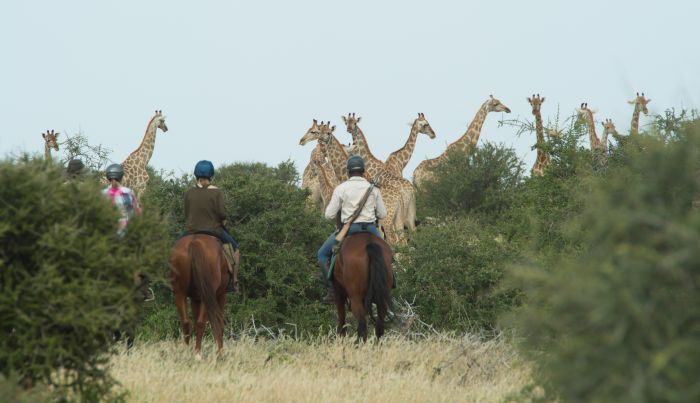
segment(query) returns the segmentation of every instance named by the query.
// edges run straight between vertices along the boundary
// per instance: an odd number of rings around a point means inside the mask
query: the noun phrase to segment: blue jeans
[[[332,249],[334,245],[338,242],[335,240],[336,232],[333,232],[327,239],[320,248],[317,253],[318,264],[322,267],[330,261],[332,254]],[[375,224],[366,224],[366,230],[362,230],[363,223],[353,223],[350,227],[348,234],[349,235],[359,232],[370,232],[376,235],[381,238],[383,237],[380,232],[377,228]]]
[[[225,243],[231,244],[234,250],[239,250],[239,245],[237,242],[228,231],[224,228],[221,233],[220,235],[220,239]]]

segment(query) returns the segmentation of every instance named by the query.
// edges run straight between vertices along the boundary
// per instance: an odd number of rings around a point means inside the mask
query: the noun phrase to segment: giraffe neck
[[[534,114],[535,114],[535,124],[537,144],[537,154],[536,158],[535,163],[532,170],[535,174],[540,176],[544,174],[544,170],[549,160],[549,156],[546,151],[542,148],[545,142],[543,124],[540,110],[536,110]]]
[[[604,130],[602,135],[601,142],[601,148],[605,151],[607,152],[608,146],[608,137],[610,133],[608,130]]]
[[[347,178],[347,173],[346,164],[348,157],[348,155],[343,146],[332,133],[327,142],[319,142],[322,152],[330,162],[332,168],[336,176],[339,180],[343,180]]]
[[[488,114],[489,100],[483,103],[465,132],[459,139],[448,146],[446,151],[442,154],[447,155],[448,151],[455,150],[462,151],[466,151],[473,147],[477,144],[485,119]]]
[[[385,162],[385,170],[391,172],[395,175],[402,176],[402,172],[410,159],[414,150],[419,131],[417,122],[413,123],[409,136],[404,146],[400,149],[390,154],[390,155]]]
[[[318,171],[318,176],[324,205],[327,205],[330,201],[333,191],[337,184],[337,180],[333,171],[331,167],[327,167],[326,161],[315,160],[314,162]]]
[[[370,180],[381,175],[384,170],[384,163],[373,155],[370,150],[365,137],[359,126],[355,125],[355,129],[352,134],[352,137],[358,153],[364,160],[366,167],[366,175],[368,175]]]
[[[640,114],[640,108],[638,103],[635,103],[635,107],[633,113],[631,122],[630,135],[636,135],[638,134],[638,130]]]
[[[586,113],[586,121],[588,125],[589,139],[591,150],[594,150],[601,147],[601,143],[596,133],[595,128],[592,112],[587,110]]]
[[[365,161],[365,163],[377,162],[381,163],[371,152],[365,137],[361,129],[356,125],[352,135],[353,140],[357,148],[358,152],[362,157]]]
[[[141,143],[137,149],[130,154],[124,162],[123,165],[130,165],[128,166],[136,165],[144,169],[144,171],[153,154],[156,136],[157,124],[156,116],[154,116],[149,123]]]
[[[45,141],[45,159],[48,160],[52,160],[51,152],[51,148],[48,142]]]

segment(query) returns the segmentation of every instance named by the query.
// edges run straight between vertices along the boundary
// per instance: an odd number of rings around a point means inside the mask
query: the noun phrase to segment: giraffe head
[[[645,115],[648,114],[647,104],[652,100],[650,99],[646,99],[644,93],[638,94],[640,93],[637,93],[635,99],[627,103],[635,105],[635,111],[640,111],[644,113]]]
[[[56,132],[53,131],[55,130],[47,130],[46,133],[42,133],[42,135],[48,148],[52,149],[55,151],[59,151],[59,147],[58,145],[57,138],[60,133]]]
[[[168,132],[168,128],[165,122],[165,116],[162,115],[162,111],[160,110],[156,110],[155,113],[154,119],[156,122],[157,128],[164,132]]]
[[[355,132],[357,128],[357,124],[361,121],[361,117],[356,117],[355,113],[354,112],[352,113],[348,113],[347,118],[346,116],[342,116],[342,118],[346,126],[347,130],[347,132],[351,134]]]
[[[528,97],[527,99],[530,104],[532,108],[532,113],[533,115],[539,112],[540,112],[541,104],[545,101],[545,97],[540,97],[540,95],[538,94],[533,94],[532,97]]]
[[[488,101],[488,112],[504,112],[509,113],[512,111],[506,106],[499,100],[493,97],[493,95],[490,95],[490,97]]]
[[[318,123],[316,119],[313,119],[312,125],[306,132],[302,137],[299,142],[300,145],[304,145],[311,141],[318,140],[322,138],[321,132],[321,128],[324,124],[323,120],[320,125]]]
[[[426,119],[423,113],[418,113],[418,118],[414,121],[413,126],[418,128],[418,132],[426,135],[433,140],[436,136],[434,131]]]
[[[604,133],[609,134],[617,134],[617,131],[615,125],[611,119],[605,119],[602,123]]]
[[[586,103],[581,103],[580,107],[577,110],[579,117],[584,118],[588,118],[593,119],[593,115],[595,111],[588,108],[588,104]]]

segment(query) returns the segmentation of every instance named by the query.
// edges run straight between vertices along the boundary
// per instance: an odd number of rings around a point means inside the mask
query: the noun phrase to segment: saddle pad
[[[328,272],[327,275],[327,280],[331,281],[333,277],[333,273],[334,265],[336,260],[337,254],[334,253],[331,258],[331,259]]]

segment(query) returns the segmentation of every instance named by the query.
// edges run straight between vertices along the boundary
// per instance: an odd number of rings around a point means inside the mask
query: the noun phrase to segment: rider
[[[365,169],[364,160],[359,156],[352,156],[347,160],[348,180],[335,187],[330,201],[325,211],[325,217],[332,220],[340,212],[340,220],[344,225],[358,208],[360,203],[371,184],[363,176]],[[387,212],[379,189],[375,187],[367,199],[360,213],[349,228],[348,235],[359,232],[370,232],[378,236],[382,237],[375,223],[379,219],[386,217]],[[323,302],[333,302],[333,292],[332,283],[327,279],[330,261],[333,247],[337,242],[335,238],[337,232],[333,232],[317,252],[318,261],[327,290],[327,295],[323,298]]]
[[[197,180],[196,186],[188,190],[184,196],[184,207],[186,219],[186,229],[187,233],[207,232],[218,237],[223,243],[224,254],[228,263],[228,270],[231,275],[227,290],[233,292],[238,291],[238,274],[240,263],[240,254],[239,245],[223,226],[227,216],[223,192],[211,183],[215,171],[212,162],[205,160],[197,162],[194,170],[194,174]]]
[[[141,213],[141,209],[137,198],[133,191],[128,187],[120,186],[124,175],[123,167],[119,164],[111,164],[106,169],[105,175],[110,185],[102,191],[106,198],[111,200],[112,204],[117,207],[120,212],[119,226],[118,235],[124,235],[128,222],[130,218]]]
[[[68,163],[64,175],[67,182],[78,179],[83,175],[85,166],[81,159],[71,159]]]

